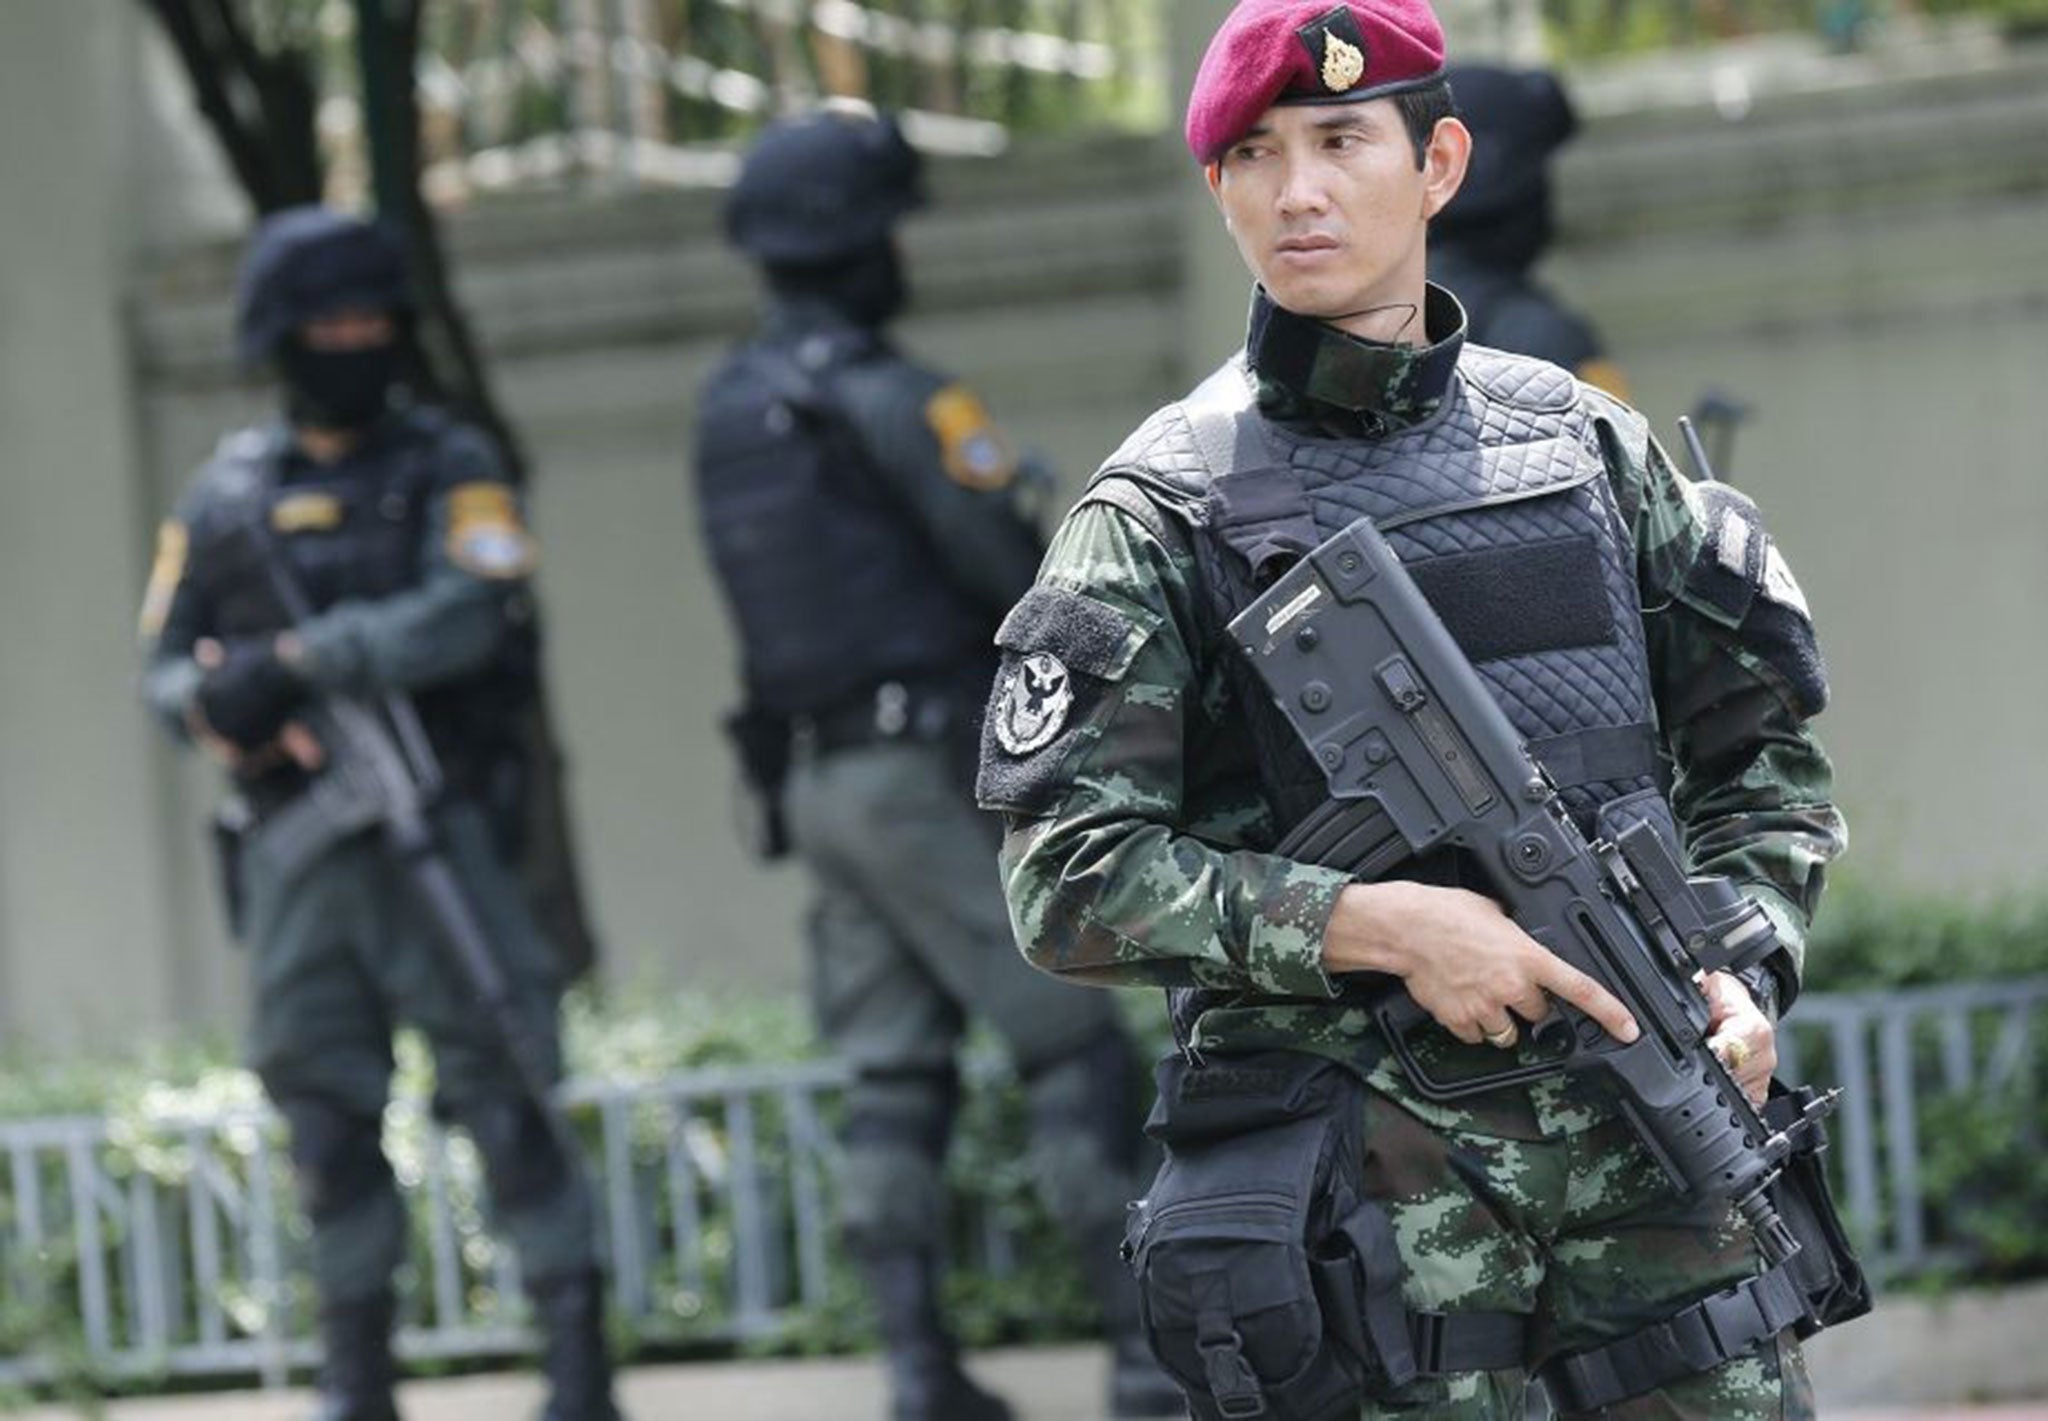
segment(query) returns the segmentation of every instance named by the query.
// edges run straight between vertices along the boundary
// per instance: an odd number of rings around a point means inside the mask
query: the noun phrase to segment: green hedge
[[[1952,982],[2026,977],[2048,972],[2048,894],[2012,894],[1975,903],[1885,892],[1851,876],[1830,888],[1809,944],[1806,968],[1806,990],[1827,992],[1934,986]]]

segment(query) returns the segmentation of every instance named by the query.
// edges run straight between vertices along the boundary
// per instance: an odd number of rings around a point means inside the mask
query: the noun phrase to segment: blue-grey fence
[[[276,1122],[262,1109],[246,1108],[140,1126],[79,1117],[0,1123],[0,1383],[44,1380],[65,1367],[118,1376],[254,1373],[273,1384],[313,1359],[310,1299],[299,1262],[305,1239]],[[588,1143],[605,1210],[616,1312],[644,1339],[740,1340],[773,1332],[792,1312],[824,1304],[833,1243],[828,1223],[834,1155],[828,1122],[847,1073],[837,1061],[692,1072],[649,1083],[571,1082],[562,1096],[573,1125]],[[1954,1260],[1957,1245],[1933,1231],[1921,1173],[1923,1111],[1943,1100],[2039,1091],[2048,977],[1905,992],[1805,997],[1784,1036],[1785,1076],[1847,1087],[1832,1133],[1837,1186],[1871,1265],[1881,1276]],[[466,1141],[440,1132],[417,1104],[399,1104],[388,1132],[401,1178],[413,1188],[416,1262],[401,1329],[401,1351],[415,1358],[490,1357],[526,1346],[514,1259],[484,1231],[477,1161]],[[1000,1272],[1010,1266],[1010,1242],[993,1214],[978,1222],[978,1265]],[[1001,1072],[978,1071],[987,1089]]]

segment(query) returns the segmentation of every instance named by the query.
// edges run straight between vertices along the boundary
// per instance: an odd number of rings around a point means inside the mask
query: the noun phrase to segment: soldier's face
[[[1361,335],[1389,335],[1369,313],[1398,304],[1404,313],[1421,300],[1427,223],[1455,194],[1469,156],[1469,135],[1455,119],[1439,123],[1421,165],[1395,101],[1384,98],[1360,104],[1276,106],[1210,171],[1211,185],[1246,264],[1276,302],[1297,314],[1332,321]]]
[[[298,330],[299,340],[306,349],[318,352],[348,352],[364,350],[391,343],[396,337],[395,323],[387,312],[375,309],[349,307],[331,311],[301,324]]]

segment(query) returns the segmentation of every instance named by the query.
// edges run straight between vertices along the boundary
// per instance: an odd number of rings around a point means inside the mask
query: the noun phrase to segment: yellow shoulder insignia
[[[455,566],[475,576],[488,579],[512,579],[529,575],[537,562],[537,547],[523,522],[509,486],[497,482],[479,481],[456,486],[448,492],[447,556]]]
[[[1575,372],[1578,378],[1601,389],[1625,402],[1630,400],[1630,384],[1625,374],[1618,364],[1600,356],[1582,363]]]
[[[947,476],[957,483],[983,492],[1006,488],[1016,475],[1018,463],[1007,441],[995,425],[981,399],[965,385],[955,383],[933,394],[925,409],[926,419],[939,443]]]
[[[333,531],[341,526],[345,517],[345,509],[341,500],[332,494],[315,491],[290,493],[273,504],[270,516],[271,526],[278,533],[288,535],[304,532],[318,532]]]
[[[160,635],[177,589],[184,575],[189,549],[189,536],[186,527],[176,519],[167,519],[159,526],[154,557],[139,616],[139,634],[144,640],[153,641]]]

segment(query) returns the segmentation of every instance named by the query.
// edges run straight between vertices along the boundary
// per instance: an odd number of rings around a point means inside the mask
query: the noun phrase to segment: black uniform
[[[376,230],[321,209],[296,209],[268,220],[252,246],[241,305],[245,356],[277,363],[285,378],[290,419],[228,436],[165,524],[143,614],[146,700],[173,733],[229,741],[238,750],[224,822],[238,828],[239,850],[225,867],[253,977],[252,1064],[290,1129],[292,1153],[312,1229],[312,1262],[326,1342],[320,1421],[389,1421],[394,1415],[389,1334],[394,1315],[393,1276],[406,1256],[409,1224],[380,1140],[396,1023],[418,1026],[435,1048],[437,1110],[468,1129],[486,1165],[496,1220],[514,1240],[548,1345],[549,1421],[613,1421],[593,1193],[508,1061],[505,1041],[457,971],[373,819],[347,816],[329,763],[310,770],[284,752],[281,735],[326,696],[411,696],[447,782],[432,812],[442,851],[484,928],[542,1080],[560,1073],[555,1017],[562,974],[505,851],[520,746],[515,729],[532,677],[527,581],[536,553],[496,449],[479,431],[403,397],[393,340],[315,350],[300,343],[301,326],[337,310],[402,317],[408,309],[394,247]],[[275,587],[272,558],[302,590],[312,615],[294,624]],[[294,426],[348,433],[342,453],[315,459]]]
[[[759,336],[735,349],[703,389],[695,464],[705,535],[738,632],[749,714],[741,718],[756,780],[786,808],[790,838],[814,880],[811,975],[822,1034],[853,1066],[839,1198],[842,1225],[866,1272],[888,1343],[898,1420],[980,1421],[1010,1412],[961,1373],[936,1300],[944,1210],[942,1163],[957,1099],[955,1059],[970,1013],[984,1018],[1008,1044],[1033,1102],[1032,1162],[1043,1196],[1080,1243],[1120,1342],[1118,1415],[1179,1414],[1179,1394],[1163,1383],[1135,1335],[1135,1295],[1115,1253],[1125,1204],[1136,1189],[1135,1065],[1110,1004],[1033,974],[1017,953],[996,873],[998,827],[970,802],[976,723],[994,671],[993,633],[1034,577],[1042,546],[1027,506],[1037,487],[972,390],[903,356],[883,333],[906,294],[888,223],[917,202],[917,161],[890,124],[820,116],[771,128],[747,163],[728,215],[734,242],[764,262],[773,296]]]

